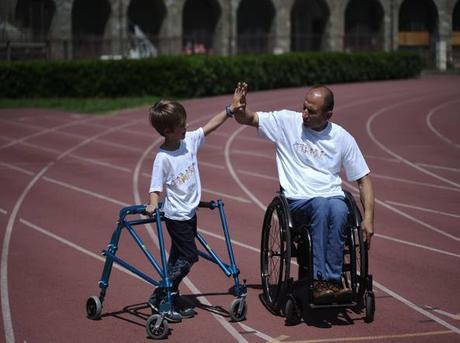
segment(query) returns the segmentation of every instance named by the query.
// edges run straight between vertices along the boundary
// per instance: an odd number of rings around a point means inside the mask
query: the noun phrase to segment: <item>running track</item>
[[[368,342],[460,342],[460,139],[458,133],[460,126],[460,76],[432,76],[409,80],[332,85],[336,98],[334,121],[344,126],[355,136],[370,165],[376,192],[376,233],[370,255],[377,307],[373,324],[364,323],[363,314],[350,311],[335,313],[324,312],[296,326],[285,326],[283,319],[269,314],[260,301],[259,252],[261,225],[265,207],[278,190],[273,147],[257,136],[255,129],[238,125],[230,121],[209,137],[199,156],[204,200],[223,198],[238,265],[249,289],[247,321],[231,324],[224,312],[233,298],[227,291],[232,284],[216,266],[201,260],[181,287],[182,294],[198,305],[196,317],[171,326],[170,342]],[[99,294],[98,281],[104,264],[100,252],[108,244],[120,207],[146,202],[153,153],[161,140],[147,122],[146,108],[105,116],[89,116],[37,109],[0,110],[0,144],[1,306],[0,342],[138,342],[146,340],[145,322],[150,312],[144,304],[152,289],[148,284],[119,269],[114,269],[104,304],[102,321],[86,319],[85,302],[89,296]],[[254,110],[300,109],[305,88],[291,89],[248,93],[249,107]],[[231,101],[229,96],[183,101],[189,114],[189,128],[196,128]],[[226,252],[216,211],[202,209],[199,213],[199,227],[212,247],[224,257]],[[122,239],[118,253],[146,272],[150,271],[144,257],[126,234]],[[145,242],[158,257],[152,227],[139,230]],[[345,187],[356,193],[355,184],[345,183]]]

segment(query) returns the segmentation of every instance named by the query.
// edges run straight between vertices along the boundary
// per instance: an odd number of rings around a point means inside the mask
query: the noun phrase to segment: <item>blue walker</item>
[[[106,249],[101,252],[106,258],[101,278],[99,282],[100,295],[89,297],[86,304],[87,317],[94,320],[100,319],[102,312],[102,306],[108,285],[112,267],[114,262],[133,273],[152,285],[164,287],[167,292],[166,301],[161,304],[159,312],[151,315],[146,322],[146,329],[149,336],[154,339],[161,339],[167,336],[169,332],[168,323],[164,317],[166,313],[172,311],[171,282],[168,276],[168,266],[165,248],[162,225],[163,217],[162,211],[156,210],[152,217],[139,219],[127,220],[127,215],[145,215],[145,205],[135,205],[120,209],[117,226]],[[224,210],[224,203],[220,200],[208,202],[200,202],[199,207],[213,210],[218,208],[227,248],[230,264],[225,264],[212,249],[200,233],[197,233],[196,238],[207,252],[199,251],[199,255],[207,260],[216,264],[220,267],[227,277],[233,277],[234,283],[232,289],[235,299],[230,303],[229,313],[232,320],[236,322],[244,320],[247,312],[246,300],[247,290],[244,280],[241,284],[238,277],[240,272],[236,265]],[[121,234],[123,229],[127,230],[160,277],[159,281],[155,280],[116,255]],[[146,247],[134,228],[134,226],[147,224],[155,222],[156,226],[161,256],[161,266]]]

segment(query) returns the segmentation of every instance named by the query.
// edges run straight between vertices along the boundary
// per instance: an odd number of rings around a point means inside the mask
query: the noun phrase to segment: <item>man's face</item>
[[[303,105],[302,117],[304,126],[317,131],[320,131],[325,128],[328,120],[332,114],[331,112],[323,112],[324,97],[322,93],[317,89],[309,91],[306,95]]]

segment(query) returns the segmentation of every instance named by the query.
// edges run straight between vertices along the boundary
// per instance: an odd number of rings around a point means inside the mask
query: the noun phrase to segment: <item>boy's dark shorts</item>
[[[197,231],[197,215],[188,220],[182,221],[165,218],[164,220],[168,231],[172,241],[171,255],[176,255],[175,258],[180,257],[185,259],[193,264],[198,261],[198,252],[197,247],[195,242],[195,238]]]

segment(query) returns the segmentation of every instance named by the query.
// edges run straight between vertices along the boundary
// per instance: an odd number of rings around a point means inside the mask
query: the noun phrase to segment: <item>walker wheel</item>
[[[295,299],[294,297],[290,295],[287,298],[284,310],[286,319],[285,320],[286,325],[295,325],[300,323],[302,316],[302,311],[299,303]]]
[[[229,311],[231,319],[231,320],[235,322],[243,321],[246,317],[247,309],[247,305],[245,299],[246,298],[237,298],[232,301]]]
[[[375,308],[375,300],[373,292],[366,292],[364,296],[365,297],[364,302],[365,300],[365,323],[369,323],[373,322],[374,318]]]
[[[168,335],[169,331],[169,329],[168,324],[166,320],[162,318],[162,316],[158,314],[153,314],[155,315],[150,316],[147,321],[146,324],[146,330],[149,337],[155,339],[162,339]]]
[[[100,318],[102,311],[102,304],[99,297],[97,296],[91,296],[91,297],[87,299],[86,306],[87,318],[95,320],[100,319]]]

